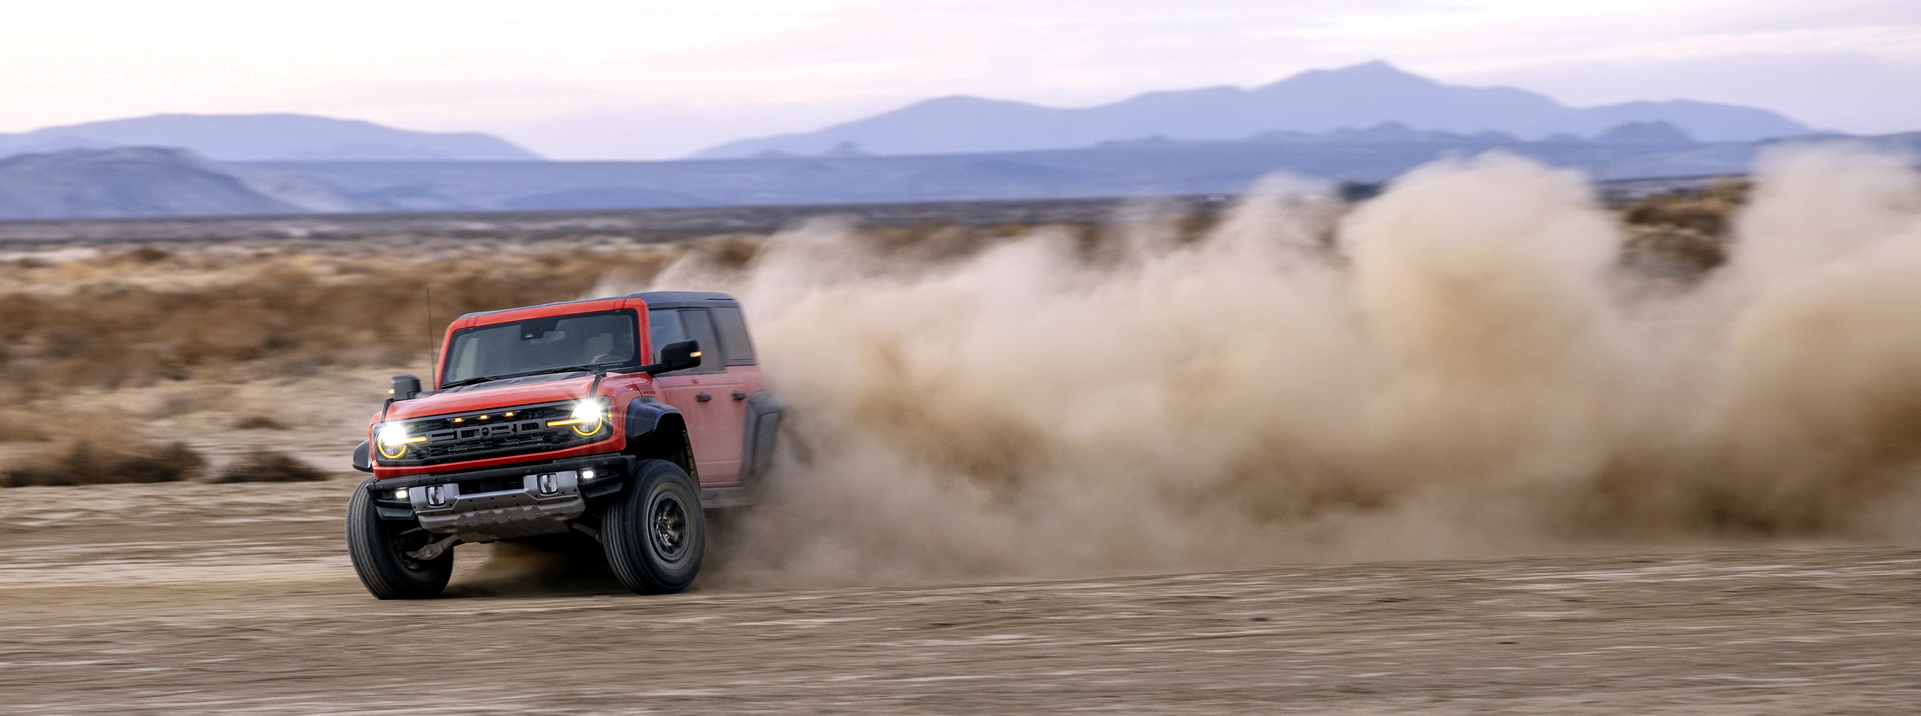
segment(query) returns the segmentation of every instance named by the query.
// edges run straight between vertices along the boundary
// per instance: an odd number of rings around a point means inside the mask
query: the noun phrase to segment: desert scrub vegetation
[[[610,269],[649,275],[666,258],[649,251],[528,251],[478,244],[412,254],[399,250],[374,251],[365,246],[241,251],[234,247],[103,249],[85,255],[9,272],[0,293],[0,383],[41,393],[79,387],[114,388],[214,376],[244,380],[311,371],[317,367],[387,365],[415,362],[427,352],[426,293],[432,291],[435,331],[461,313],[576,298]]]
[[[200,452],[183,443],[116,442],[108,443],[77,441],[59,447],[46,450],[0,472],[0,486],[9,487],[69,486],[126,483],[159,483],[203,480],[215,484],[250,482],[308,482],[328,479],[328,473],[292,456],[273,450],[257,451],[237,459],[211,475],[207,474],[208,461]]]
[[[1646,197],[1629,203],[1618,210],[1628,230],[1628,238],[1623,250],[1623,260],[1630,268],[1657,275],[1687,278],[1702,275],[1724,263],[1727,258],[1732,218],[1736,210],[1746,202],[1751,186],[1747,181],[1722,180],[1699,192],[1679,192]]]
[[[666,246],[604,237],[518,242],[507,238],[408,240],[403,238],[330,242],[298,240],[69,248],[13,256],[0,273],[0,399],[32,403],[75,388],[111,389],[193,379],[260,380],[323,369],[420,364],[430,337],[462,313],[580,298],[610,275],[627,284],[642,282],[688,250],[712,255],[710,264],[743,266],[758,253],[761,236],[738,233]],[[1726,182],[1702,191],[1645,198],[1616,208],[1630,232],[1624,261],[1662,275],[1699,275],[1724,261],[1730,214],[1745,198],[1746,184]],[[932,224],[872,228],[860,234],[877,248],[938,262],[1034,228],[1020,225],[964,227]],[[1062,226],[1095,261],[1119,232],[1088,225]],[[1212,222],[1203,216],[1176,220],[1185,234],[1199,234]],[[425,298],[430,289],[434,303],[430,328]]]
[[[286,430],[290,427],[280,420],[271,416],[261,415],[249,415],[244,417],[240,417],[232,421],[231,427],[236,430]]]
[[[512,236],[422,239],[399,237],[329,241],[289,239],[153,244],[98,244],[0,252],[0,399],[13,409],[0,413],[0,442],[42,456],[23,466],[0,465],[10,484],[40,482],[124,465],[143,479],[193,473],[179,453],[170,453],[178,470],[160,469],[135,458],[163,454],[147,447],[123,452],[65,446],[56,438],[75,433],[40,416],[71,414],[74,395],[118,396],[142,389],[170,396],[150,410],[107,399],[83,402],[88,426],[115,422],[117,435],[154,438],[147,422],[196,414],[237,431],[283,431],[307,418],[232,404],[218,388],[227,384],[267,385],[301,378],[406,366],[421,373],[430,347],[450,320],[463,313],[574,299],[594,293],[597,285],[641,285],[687,252],[703,255],[700,264],[723,270],[746,267],[758,256],[765,236],[740,232],[666,245],[610,235],[528,240]],[[1628,230],[1623,255],[1628,267],[1684,281],[1724,262],[1732,214],[1746,199],[1747,185],[1730,181],[1701,191],[1649,197],[1613,207]],[[1037,228],[1021,224],[980,225],[917,224],[863,228],[856,236],[873,250],[934,266]],[[1094,263],[1130,237],[1125,227],[1073,224],[1054,227]],[[1210,229],[1214,216],[1151,217],[1192,238]],[[282,463],[250,465],[248,475],[303,474]],[[431,326],[425,298],[432,291]]]
[[[712,254],[723,265],[746,265],[760,249],[759,235],[724,235],[673,246],[598,239],[538,241],[482,240],[295,242],[68,248],[12,258],[0,273],[0,399],[31,403],[82,388],[110,390],[192,380],[251,381],[311,373],[319,369],[422,364],[446,323],[463,313],[582,298],[608,275],[644,282],[687,250]],[[1015,234],[1010,226],[956,232],[945,227],[897,227],[873,231],[872,240],[892,246],[965,246],[978,237]],[[431,290],[431,326],[426,303]]]
[[[294,457],[277,451],[263,450],[248,455],[230,464],[211,478],[210,482],[219,483],[262,482],[300,482],[321,481],[329,478],[327,473]]]
[[[207,461],[198,452],[181,443],[153,444],[120,442],[108,444],[80,441],[5,470],[3,484],[7,487],[64,486],[115,483],[145,483],[174,482],[192,479],[204,470]]]

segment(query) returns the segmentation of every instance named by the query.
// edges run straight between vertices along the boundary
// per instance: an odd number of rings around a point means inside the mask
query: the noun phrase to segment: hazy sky
[[[1094,104],[1153,89],[1262,84],[1305,69],[1385,59],[1411,71],[1455,82],[1520,85],[1575,104],[1682,97],[1762,105],[1819,126],[1866,132],[1921,129],[1921,0],[1612,0],[1594,3],[1505,0],[856,0],[544,2],[335,0],[325,3],[270,3],[253,0],[71,0],[7,8],[0,32],[0,132],[159,112],[300,112],[362,118],[409,128],[492,131],[554,158],[646,158],[674,156],[740,136],[813,128],[936,95],[974,94],[1060,105]]]

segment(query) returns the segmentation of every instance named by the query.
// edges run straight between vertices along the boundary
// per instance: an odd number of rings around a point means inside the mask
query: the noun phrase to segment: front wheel
[[[433,535],[416,527],[409,533],[406,523],[387,522],[379,518],[367,483],[361,483],[350,499],[346,519],[346,536],[351,560],[362,583],[371,594],[380,599],[423,599],[438,596],[448,584],[453,570],[453,550],[448,550],[435,559],[423,561],[406,556],[406,552],[417,549],[432,541]]]
[[[679,593],[692,583],[701,565],[705,543],[705,519],[693,481],[680,466],[665,460],[641,460],[631,485],[606,509],[602,522],[602,541],[608,564],[623,585],[640,594]]]

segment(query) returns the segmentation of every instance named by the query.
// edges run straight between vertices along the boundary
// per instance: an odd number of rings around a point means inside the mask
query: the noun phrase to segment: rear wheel
[[[609,566],[623,585],[640,594],[677,593],[691,584],[699,570],[704,552],[706,532],[705,520],[694,483],[680,466],[665,460],[648,460],[639,462],[634,479],[626,491],[607,508],[602,521],[602,542]]]
[[[433,560],[419,560],[407,556],[406,552],[416,550],[434,541],[435,535],[408,523],[383,521],[379,517],[366,482],[350,498],[346,520],[346,534],[351,560],[362,583],[369,592],[379,599],[423,599],[438,596],[449,583],[453,567],[453,551],[449,549]]]

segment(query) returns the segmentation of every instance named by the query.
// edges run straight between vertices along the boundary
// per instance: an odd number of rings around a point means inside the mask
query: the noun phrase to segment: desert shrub
[[[1685,228],[1633,226],[1624,248],[1623,259],[1626,266],[1645,275],[1686,278],[1698,277],[1723,264],[1727,259],[1726,247],[1723,240],[1712,235]]]
[[[51,435],[41,416],[21,412],[9,411],[0,414],[0,442],[30,442],[44,440]]]
[[[233,428],[239,430],[287,430],[288,426],[272,417],[260,415],[253,415],[236,419],[232,423]]]
[[[1727,210],[1717,202],[1700,201],[1685,197],[1655,197],[1641,201],[1627,210],[1626,217],[1630,224],[1642,226],[1665,226],[1683,228],[1709,235],[1720,235],[1727,232],[1729,217]]]
[[[156,247],[143,245],[121,254],[117,257],[130,263],[143,264],[151,264],[164,261],[173,257],[172,253]]]
[[[1622,218],[1633,227],[1648,229],[1677,229],[1690,231],[1714,239],[1724,238],[1730,232],[1733,215],[1745,201],[1748,188],[1748,183],[1723,181],[1696,191],[1684,191],[1645,197],[1629,203],[1622,208]]]
[[[275,451],[268,450],[254,453],[229,465],[209,481],[215,483],[268,482],[302,482],[321,481],[327,479],[327,473],[290,455]]]
[[[205,468],[205,460],[198,452],[181,443],[158,445],[131,443],[102,445],[91,442],[76,442],[62,450],[49,453],[26,464],[6,470],[3,483],[7,487],[87,485],[91,484],[172,482],[192,479]]]
[[[1644,274],[1677,278],[1697,278],[1725,263],[1735,215],[1745,200],[1750,185],[1744,181],[1720,181],[1700,190],[1683,191],[1640,198],[1619,207],[1621,218],[1627,226],[1627,238],[1622,257],[1626,266]]]
[[[745,266],[757,256],[763,244],[756,238],[729,237],[715,241],[710,244],[714,257],[730,268],[740,268]]]

